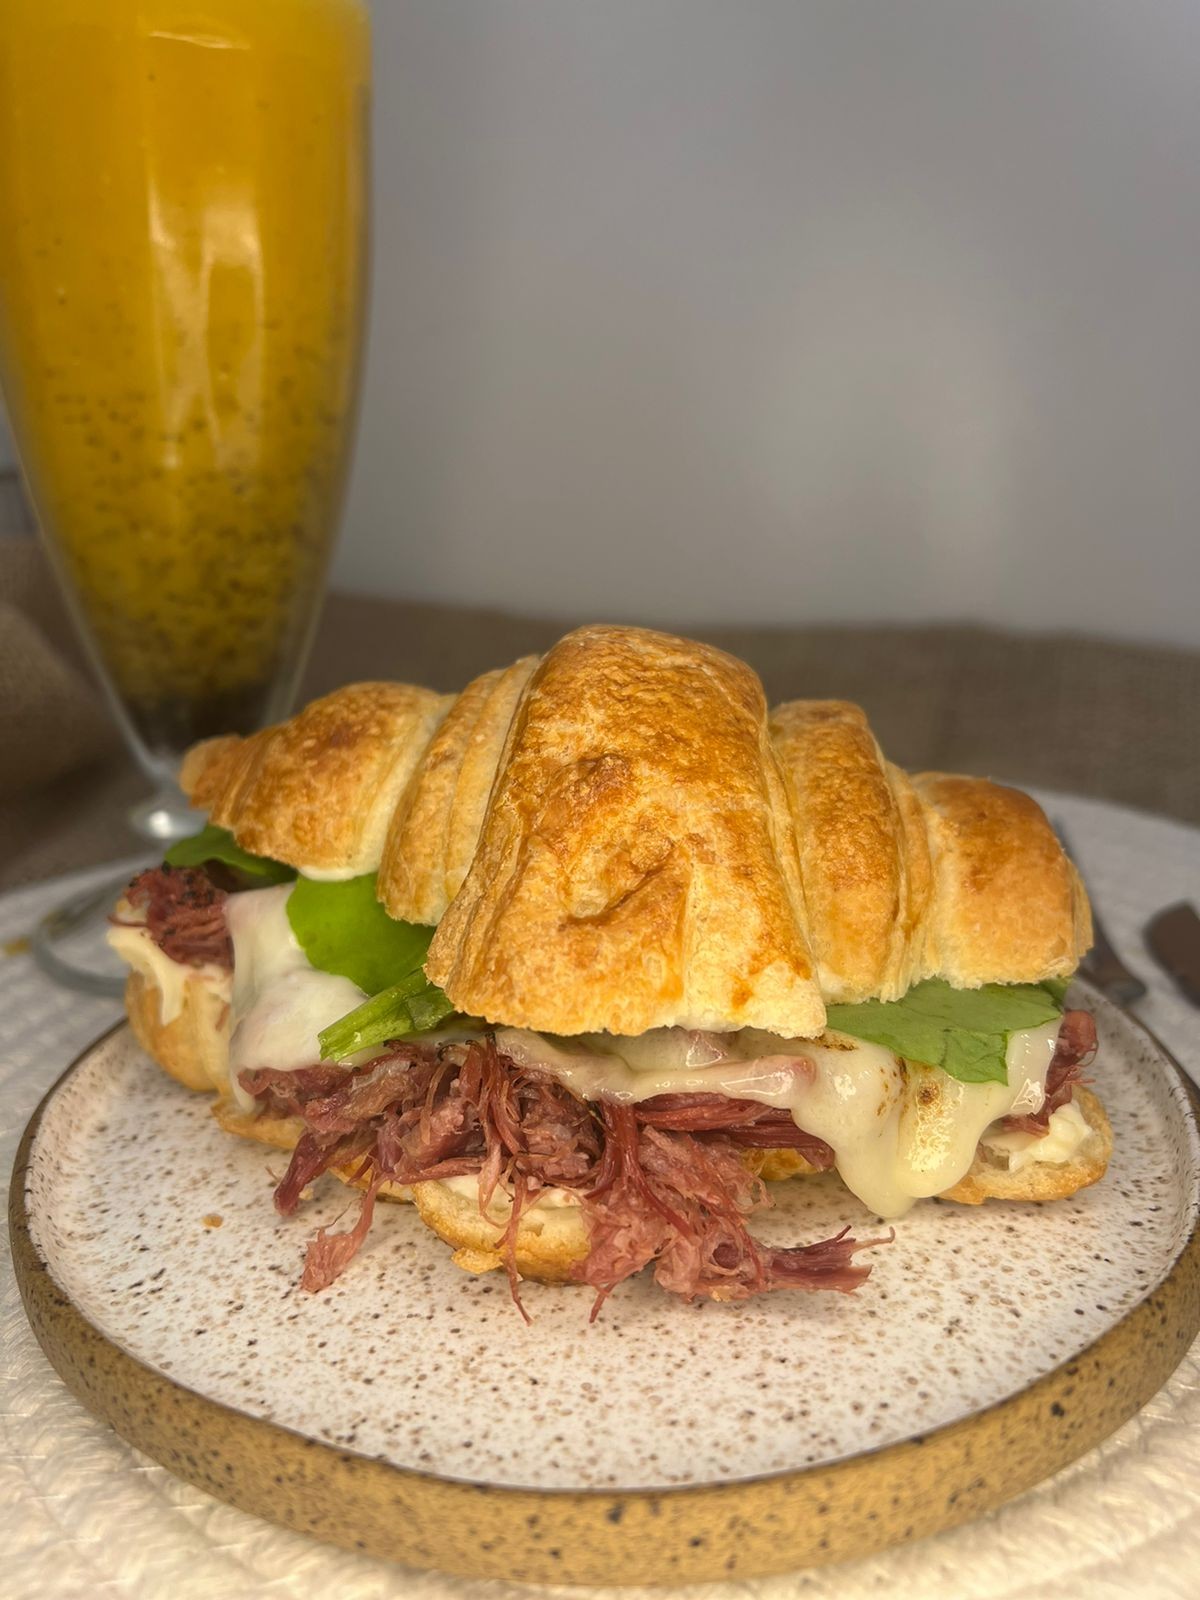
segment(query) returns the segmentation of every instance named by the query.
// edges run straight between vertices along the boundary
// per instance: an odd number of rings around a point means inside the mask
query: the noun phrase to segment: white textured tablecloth
[[[5,1243],[0,1260],[0,1594],[6,1600],[63,1600],[82,1595],[193,1600],[262,1595],[288,1600],[336,1595],[338,1600],[483,1600],[536,1592],[497,1581],[475,1582],[410,1571],[338,1551],[235,1511],[177,1480],[125,1444],[70,1397],[46,1362],[25,1321]],[[1200,1348],[1197,1344],[1165,1388],[1112,1439],[1027,1495],[972,1525],[854,1563],[789,1576],[694,1588],[706,1600],[778,1600],[801,1594],[824,1600],[886,1595],[892,1600],[996,1600],[1000,1597],[1129,1596],[1191,1600],[1200,1593]],[[1149,913],[1170,901],[1188,897],[1200,906],[1200,832],[1118,808],[1064,797],[1042,796],[1049,811],[1063,822],[1117,946],[1152,986],[1138,1012],[1200,1083],[1200,1015],[1176,994],[1148,956],[1139,933]],[[0,1169],[6,1185],[20,1134],[45,1090],[72,1058],[120,1014],[116,1003],[70,996],[39,975],[25,954],[0,959]],[[25,889],[0,900],[0,944],[23,934],[58,900],[111,874],[111,868]],[[562,1589],[562,1595],[619,1593]]]

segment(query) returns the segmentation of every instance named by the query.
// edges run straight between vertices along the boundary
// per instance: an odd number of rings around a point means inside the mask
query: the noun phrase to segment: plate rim
[[[747,1577],[836,1562],[956,1526],[1008,1501],[1091,1449],[1137,1412],[1174,1371],[1200,1330],[1200,1213],[1162,1279],[1100,1337],[1017,1392],[937,1428],[829,1462],[715,1483],[637,1489],[529,1488],[446,1477],[359,1454],[226,1404],[148,1366],[100,1331],[71,1300],[34,1241],[26,1199],[28,1174],[43,1116],[65,1083],[104,1045],[129,1026],[121,1019],[81,1050],[42,1096],[20,1139],[9,1188],[9,1231],[16,1276],[27,1318],[44,1353],[73,1395],[127,1441],[184,1480],[252,1514],[354,1551],[460,1576],[571,1584],[664,1584]],[[1146,1023],[1077,978],[1151,1045],[1166,1076],[1182,1089],[1183,1111],[1200,1139],[1200,1092],[1171,1051]],[[1046,1413],[1061,1421],[1054,1431],[1043,1426]]]

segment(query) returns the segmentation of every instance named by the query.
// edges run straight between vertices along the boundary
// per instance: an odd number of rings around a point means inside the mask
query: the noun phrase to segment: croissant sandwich
[[[840,702],[791,701],[769,714],[759,680],[745,664],[706,645],[630,627],[588,626],[547,652],[477,678],[457,697],[384,682],[345,687],[253,737],[207,740],[185,758],[182,785],[210,823],[128,887],[109,936],[130,967],[126,1003],[135,1035],[163,1069],[193,1089],[215,1091],[214,1113],[226,1129],[291,1151],[275,1204],[290,1214],[318,1175],[332,1171],[362,1191],[354,1225],[310,1241],[302,1283],[315,1291],[334,1280],[364,1241],[378,1196],[408,1200],[469,1272],[505,1267],[509,1278],[590,1284],[598,1299],[646,1267],[662,1288],[688,1298],[739,1299],[773,1288],[854,1290],[870,1271],[850,1233],[778,1249],[757,1241],[748,1223],[770,1197],[763,1181],[830,1168],[879,1220],[898,1219],[918,1198],[1044,1200],[1068,1196],[1104,1174],[1112,1138],[1100,1101],[1077,1081],[1097,1042],[1089,1014],[1063,1010],[1063,991],[1092,935],[1084,888],[1036,803],[983,779],[902,772],[883,758],[861,710]]]

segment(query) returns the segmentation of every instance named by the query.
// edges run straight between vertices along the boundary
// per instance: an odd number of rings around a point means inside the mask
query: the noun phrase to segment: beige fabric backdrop
[[[861,627],[695,630],[749,660],[762,675],[770,699],[839,696],[864,704],[887,755],[909,769],[960,770],[1107,798],[1200,824],[1200,653],[1113,643],[1068,635],[1032,636],[963,627]],[[124,822],[124,810],[145,792],[145,782],[125,756],[35,542],[11,537],[0,546],[0,889],[131,852],[138,844]],[[530,620],[477,610],[334,595],[328,599],[302,693],[307,698],[354,679],[382,676],[456,690],[478,672],[549,645],[575,618]]]

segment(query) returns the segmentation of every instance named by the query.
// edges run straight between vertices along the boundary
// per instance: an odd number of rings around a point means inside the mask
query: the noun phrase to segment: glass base
[[[34,930],[31,939],[31,951],[35,962],[44,973],[65,987],[87,994],[116,998],[122,995],[128,970],[125,964],[107,944],[105,938],[109,914],[131,874],[126,874],[70,898],[46,915]]]
[[[118,998],[123,992],[128,968],[108,946],[105,937],[109,913],[131,876],[127,874],[70,898],[45,916],[30,938],[34,961],[44,973],[65,987],[87,994]],[[182,792],[174,785],[164,784],[159,790],[129,810],[128,819],[133,828],[155,847],[150,865],[159,861],[169,843],[199,831],[205,822],[203,814],[191,808]]]
[[[173,786],[164,786],[155,793],[132,807],[127,814],[128,822],[141,837],[165,845],[200,831],[205,822],[204,814],[192,808],[181,791]]]

